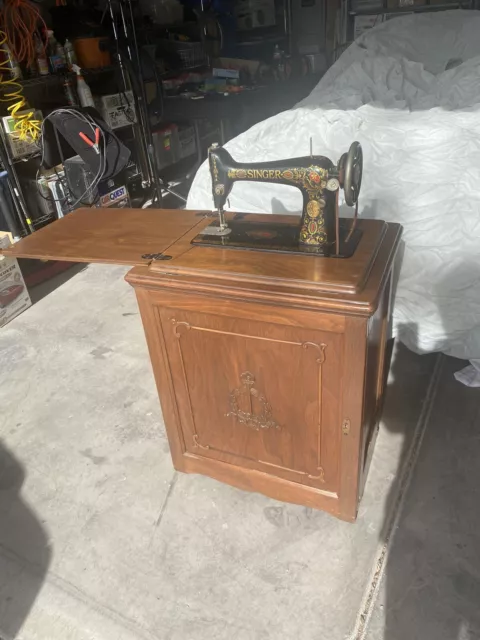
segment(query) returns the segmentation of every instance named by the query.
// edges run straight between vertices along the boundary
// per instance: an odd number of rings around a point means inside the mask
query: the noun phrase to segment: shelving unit
[[[45,214],[40,204],[34,207],[30,189],[31,178],[27,177],[30,184],[25,186],[26,176],[35,171],[28,168],[33,163],[38,162],[40,157],[40,151],[36,151],[26,156],[13,158],[7,137],[2,130],[0,138],[1,151],[0,156],[0,165],[9,175],[9,180],[12,188],[18,195],[14,204],[20,224],[23,229],[21,236],[37,229],[56,218],[55,213]],[[75,81],[75,73],[65,70],[60,72],[31,78],[19,79],[18,83],[23,87],[25,96],[29,104],[44,112],[58,106],[66,106],[62,85],[66,78]],[[115,75],[120,70],[115,65],[90,69],[82,69],[82,73],[89,84],[93,86],[101,80],[101,89],[98,93],[102,95],[124,91],[127,87],[119,87],[118,80]],[[27,218],[31,221],[30,226],[24,222]],[[116,129],[116,133],[124,129]]]
[[[17,82],[26,88],[40,86],[44,86],[48,84],[54,85],[63,82],[67,78],[75,79],[76,73],[69,71],[62,72],[18,80]],[[87,78],[100,74],[111,72],[116,70],[116,67],[111,66],[92,69],[82,69],[83,76]]]
[[[431,4],[427,3],[423,5],[412,5],[401,7],[390,8],[385,6],[379,9],[355,10],[349,10],[349,16],[374,15],[378,15],[422,13],[426,12],[453,9],[474,9],[475,0],[464,0],[466,1],[438,4]]]

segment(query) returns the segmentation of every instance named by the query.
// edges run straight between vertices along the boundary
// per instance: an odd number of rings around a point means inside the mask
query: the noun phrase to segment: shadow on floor
[[[372,618],[372,624],[365,636],[369,640],[480,640],[480,390],[463,386],[452,375],[465,364],[462,360],[444,357],[434,403],[409,486],[405,493],[405,500],[397,526],[394,530],[380,594]],[[396,368],[401,359],[396,359],[391,372],[392,384],[406,384],[406,388],[390,396],[398,402],[408,402],[408,383]],[[388,415],[384,415],[385,427],[395,432],[395,416],[402,413],[390,402]],[[401,471],[411,461],[410,443],[405,442],[398,478],[405,477]],[[391,532],[391,520],[386,518],[382,539],[387,540]],[[387,504],[392,504],[398,494],[399,484],[392,488]],[[409,332],[416,327],[404,327]]]
[[[51,558],[52,553],[47,534],[36,516],[22,498],[21,489],[25,479],[25,470],[21,464],[0,440],[0,639],[5,640],[15,639],[27,617],[43,584]]]
[[[57,274],[34,286],[28,287],[28,290],[33,305],[51,293],[66,282],[86,268],[89,265],[85,263],[71,263],[67,269]],[[21,269],[24,261],[19,261]],[[27,262],[40,262],[30,260]]]

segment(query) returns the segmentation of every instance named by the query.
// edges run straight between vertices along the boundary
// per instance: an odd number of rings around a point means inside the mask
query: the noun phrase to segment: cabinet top
[[[191,229],[199,225],[199,229],[206,225],[205,214],[197,211],[146,209],[80,208],[26,237],[2,252],[13,257],[80,262],[89,262],[148,266],[152,261],[152,257],[142,257],[161,253],[174,243]]]
[[[248,291],[260,295],[292,295],[296,298],[311,299],[312,305],[317,305],[320,300],[348,304],[370,310],[389,271],[399,243],[402,228],[397,224],[388,224],[379,220],[359,220],[358,225],[363,234],[356,251],[351,258],[338,258],[191,245],[191,241],[212,221],[210,213],[196,210],[128,209],[89,208],[77,210],[28,236],[2,252],[15,257],[122,264],[135,266],[127,278],[133,285],[165,286],[206,290],[236,291],[243,295]]]

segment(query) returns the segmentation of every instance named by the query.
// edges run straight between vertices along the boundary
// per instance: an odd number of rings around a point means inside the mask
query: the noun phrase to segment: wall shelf
[[[48,84],[46,83],[54,84],[63,82],[67,78],[72,79],[77,75],[71,71],[65,71],[63,72],[30,78],[22,79],[16,81],[24,87],[33,87]],[[102,73],[115,71],[116,67],[112,66],[102,67],[91,69],[82,69],[82,75],[87,78]]]
[[[392,14],[404,14],[433,11],[463,8],[472,8],[473,3],[471,0],[467,0],[464,2],[457,2],[438,4],[412,5],[403,7],[393,8],[383,8],[359,10],[350,10],[348,15],[355,16],[371,15]]]

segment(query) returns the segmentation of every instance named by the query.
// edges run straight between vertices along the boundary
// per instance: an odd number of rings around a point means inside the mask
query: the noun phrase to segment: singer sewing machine
[[[258,163],[237,163],[226,150],[215,144],[209,150],[209,159],[214,205],[218,214],[218,223],[207,227],[193,240],[192,244],[270,251],[280,251],[343,258],[352,256],[362,236],[361,230],[355,228],[359,195],[362,177],[363,158],[361,145],[357,142],[353,142],[348,152],[343,154],[336,166],[326,156],[313,156]],[[303,209],[299,224],[292,224],[286,218],[284,223],[278,215],[273,222],[264,214],[234,214],[228,222],[223,208],[236,181],[248,181],[290,185],[298,188],[303,194]],[[353,221],[338,218],[338,195],[340,187],[344,189],[346,205],[357,207]]]

